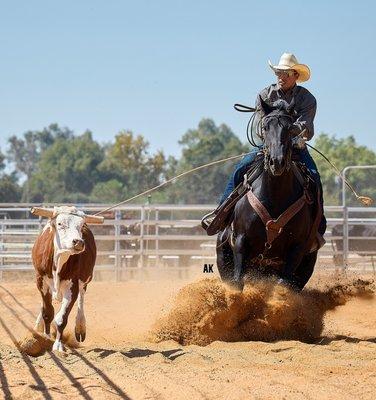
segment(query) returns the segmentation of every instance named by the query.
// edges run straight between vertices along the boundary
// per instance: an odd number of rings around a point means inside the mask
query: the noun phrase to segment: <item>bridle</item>
[[[263,142],[262,149],[261,149],[264,154],[264,169],[270,171],[270,160],[271,160],[269,147],[265,143],[265,137],[267,133],[265,126],[265,121],[272,119],[277,119],[277,124],[283,128],[286,128],[286,125],[282,121],[283,118],[287,118],[291,120],[291,124],[289,126],[294,122],[294,118],[288,113],[286,112],[279,114],[269,114],[262,117],[259,122],[256,129],[257,134]],[[292,145],[288,147],[288,152],[286,156],[288,162],[286,167],[288,171],[291,166],[292,149]],[[293,139],[292,138],[289,132],[289,140]]]
[[[246,134],[248,141],[254,148],[258,148],[260,151],[264,153],[265,165],[265,169],[267,169],[269,165],[270,159],[270,152],[265,144],[265,131],[264,124],[266,119],[273,118],[278,118],[278,125],[284,126],[281,122],[281,117],[286,117],[290,119],[294,123],[294,118],[291,114],[286,111],[280,114],[271,114],[265,115],[260,118],[256,121],[256,115],[260,115],[260,109],[247,106],[242,104],[236,103],[234,106],[235,110],[240,112],[247,113],[253,113],[249,120],[247,124],[246,130]],[[254,136],[254,131],[258,138],[262,141],[261,145],[256,143]],[[288,154],[289,159],[291,158],[291,154]],[[290,148],[288,152],[293,152]]]

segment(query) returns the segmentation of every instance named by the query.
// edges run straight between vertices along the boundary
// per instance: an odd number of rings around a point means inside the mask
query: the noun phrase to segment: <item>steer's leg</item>
[[[41,295],[42,299],[42,303],[40,312],[36,320],[35,330],[39,332],[43,332],[49,336],[50,334],[50,325],[53,319],[54,313],[54,309],[52,303],[52,296],[48,285],[45,280],[44,276],[37,276],[37,287]]]
[[[60,289],[62,296],[62,300],[61,307],[59,311],[55,316],[55,321],[57,329],[56,338],[52,349],[62,352],[64,351],[64,347],[62,343],[62,335],[67,323],[68,317],[71,310],[77,298],[78,292],[78,281],[66,280],[60,282]]]
[[[86,333],[86,321],[84,311],[84,297],[86,290],[84,286],[84,282],[80,281],[79,282],[78,304],[76,319],[75,332],[76,341],[81,342],[85,341]]]
[[[37,317],[34,328],[35,331],[43,333],[44,331],[44,323],[43,319],[42,310],[43,305],[41,305],[41,309]]]

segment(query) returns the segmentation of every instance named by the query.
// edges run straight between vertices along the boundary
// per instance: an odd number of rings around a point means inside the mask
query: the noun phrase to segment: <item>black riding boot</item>
[[[234,207],[237,201],[236,198],[238,196],[233,196],[234,193],[238,191],[234,191],[229,197],[213,211],[207,214],[203,217],[201,221],[201,225],[208,235],[211,236],[216,234],[227,227],[231,222]]]

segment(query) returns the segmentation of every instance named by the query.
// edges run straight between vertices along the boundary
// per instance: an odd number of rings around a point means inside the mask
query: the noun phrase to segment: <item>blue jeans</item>
[[[244,175],[248,170],[255,159],[257,154],[259,151],[258,149],[252,151],[241,159],[241,161],[237,164],[233,173],[228,181],[227,185],[225,189],[224,193],[221,198],[219,204],[222,204],[226,199],[239,184],[243,181]]]
[[[236,165],[235,170],[230,178],[228,182],[224,193],[220,200],[220,204],[222,204],[235,188],[243,181],[244,175],[248,170],[255,159],[257,154],[259,151],[258,149],[250,152],[250,153],[243,157],[241,161]],[[323,201],[322,186],[320,176],[316,165],[307,148],[303,149],[299,150],[299,158],[302,163],[304,163],[307,168],[312,174],[312,176],[321,190],[320,204],[323,209]],[[326,220],[323,213],[323,217],[318,230],[320,234],[324,234],[326,230]]]

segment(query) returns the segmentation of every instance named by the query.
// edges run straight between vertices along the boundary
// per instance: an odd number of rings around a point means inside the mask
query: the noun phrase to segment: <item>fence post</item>
[[[349,241],[348,237],[349,233],[348,224],[348,208],[345,204],[343,207],[343,252],[342,256],[343,260],[343,270],[345,271],[347,268],[348,259],[349,245]]]
[[[144,266],[144,230],[145,212],[145,208],[143,204],[141,207],[140,226],[140,268],[143,268]]]
[[[1,267],[4,265],[4,252],[5,248],[4,243],[5,224],[1,224],[1,244],[0,248],[2,255],[1,253],[0,264],[0,280],[4,279],[3,278],[3,271]],[[4,221],[6,218],[5,216]]]
[[[120,279],[121,257],[121,255],[119,254],[120,250],[120,239],[119,241],[120,231],[121,211],[116,209],[115,214],[115,222],[114,226],[115,236],[114,250],[115,254],[115,279],[117,283]]]
[[[156,267],[160,266],[159,265],[159,209],[156,208],[155,211],[155,237],[156,235],[155,246],[156,263]]]

